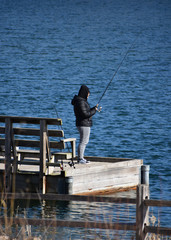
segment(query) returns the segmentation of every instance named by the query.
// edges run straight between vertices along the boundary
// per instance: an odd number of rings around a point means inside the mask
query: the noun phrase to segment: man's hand
[[[98,110],[98,105],[99,105],[98,103],[95,107],[96,111]]]

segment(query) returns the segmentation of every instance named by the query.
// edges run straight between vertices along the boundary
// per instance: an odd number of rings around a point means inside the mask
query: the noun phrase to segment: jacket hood
[[[80,88],[78,95],[78,96],[83,98],[87,100],[88,94],[89,93],[90,93],[89,89],[86,85],[82,85]]]
[[[80,101],[83,100],[82,98],[77,95],[76,94],[72,100],[71,99],[71,104],[74,105],[75,105],[75,103]]]
[[[72,100],[71,99],[71,104],[74,105],[80,101],[85,101],[87,100],[77,95],[76,94]]]

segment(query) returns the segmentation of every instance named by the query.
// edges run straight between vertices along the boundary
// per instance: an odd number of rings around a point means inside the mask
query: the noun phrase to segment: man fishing
[[[80,139],[78,149],[78,163],[82,164],[86,164],[90,162],[85,159],[84,158],[84,154],[87,143],[88,145],[90,134],[90,129],[92,125],[92,117],[96,112],[98,109],[98,104],[92,108],[90,108],[90,106],[87,100],[90,94],[89,88],[85,85],[82,85],[80,88],[78,95],[75,95],[71,102],[71,103],[74,107],[74,111],[76,118],[76,125],[80,135]]]
[[[121,62],[119,64],[111,79],[107,85],[96,106],[92,108],[91,109],[87,101],[87,100],[90,94],[89,88],[85,85],[82,85],[79,91],[78,95],[79,96],[75,95],[71,102],[74,106],[74,110],[76,118],[76,125],[80,134],[80,140],[78,148],[78,162],[84,164],[88,163],[88,162],[84,157],[84,153],[87,143],[88,145],[90,133],[90,128],[92,125],[92,117],[96,112],[101,110],[101,107],[98,111],[98,106],[105,94],[110,85],[118,71],[126,57],[130,49],[131,49],[135,42],[137,38],[136,38],[130,46],[124,55]]]

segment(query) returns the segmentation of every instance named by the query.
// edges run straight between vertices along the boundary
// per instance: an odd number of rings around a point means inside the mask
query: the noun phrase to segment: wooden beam
[[[42,120],[45,120],[48,126],[49,125],[62,125],[62,121],[61,119],[51,118],[46,118],[34,117],[30,117],[14,116],[4,116],[0,115],[0,122],[5,122],[6,117],[7,118],[10,118],[12,123],[25,123],[36,124],[40,124],[41,119]]]
[[[40,146],[40,141],[38,140],[29,140],[21,139],[17,139],[14,142],[16,147],[17,146],[26,147],[30,147],[39,148]],[[49,144],[50,148],[59,149],[65,149],[65,143],[62,141],[56,142],[58,141],[50,141]],[[0,141],[0,145],[5,145],[5,139],[2,139],[1,137]]]
[[[52,194],[48,193],[44,194],[38,193],[19,193],[11,194],[13,193],[9,193],[6,195],[7,199],[24,199],[31,200],[29,199],[36,200],[50,200],[55,201],[53,200],[64,201],[79,201],[98,202],[111,203],[124,204],[136,204],[136,199],[134,198],[120,198],[112,197],[94,196],[77,195],[59,194]],[[0,198],[3,199],[3,194],[0,194]]]
[[[57,142],[55,141],[51,141],[49,142],[50,148],[59,149],[65,149],[65,143],[62,141]]]
[[[138,161],[142,164],[143,164],[143,160],[141,159],[126,158],[122,158],[108,157],[102,157],[96,156],[98,157],[94,156],[85,156],[86,159],[93,162],[109,162],[114,163],[114,162],[118,163],[119,162],[134,161]]]
[[[13,171],[12,180],[12,192],[15,192],[16,186],[15,187],[16,183],[16,175],[18,168],[18,157],[16,152],[16,148],[15,144],[14,137],[13,129],[11,127],[11,142],[12,146],[13,160],[12,167],[13,165],[13,169],[12,173]],[[12,127],[12,124],[11,125]]]
[[[146,206],[150,206],[165,207],[171,207],[171,201],[169,200],[155,200],[148,199],[144,200],[144,205]]]
[[[40,146],[40,141],[38,140],[29,140],[21,139],[17,139],[15,140],[15,144],[16,146],[27,147],[34,147],[37,148],[35,147],[39,148]]]
[[[142,184],[137,186],[137,193],[136,202],[137,200],[136,207],[136,240],[144,240],[146,238],[146,234],[144,230],[144,226],[149,224],[149,209],[144,204],[144,200],[149,198],[149,185],[146,185]]]
[[[5,127],[0,127],[0,134],[5,134]]]
[[[49,129],[48,132],[49,137],[64,137],[64,131],[62,130],[57,130]]]
[[[11,170],[12,172],[11,163],[11,132],[12,124],[10,118],[5,118],[5,180],[4,178],[5,186],[5,192],[10,192],[11,190]]]
[[[145,232],[148,233],[154,233],[158,235],[158,234],[163,235],[171,236],[171,228],[165,227],[161,227],[149,226],[145,226]]]
[[[36,136],[40,136],[40,129],[32,128],[13,128],[13,133],[16,135],[21,135]],[[49,129],[48,132],[49,136],[52,137],[64,137],[64,133],[63,130],[59,130]],[[0,134],[5,134],[5,127],[0,127]]]
[[[52,152],[52,156],[54,156],[55,161],[62,160],[66,160],[74,158],[73,157],[73,153],[71,152]]]
[[[63,139],[62,141],[67,142],[71,142],[76,141],[76,138],[65,138],[67,139]]]
[[[41,120],[40,123],[40,165],[39,182],[39,188],[40,192],[44,194],[46,191],[46,184],[45,177],[46,179],[45,173],[46,175],[46,148],[47,132],[47,127],[46,122],[45,120]]]
[[[39,219],[21,218],[7,218],[8,221],[13,222],[13,224],[22,225],[26,226],[27,225],[38,226],[63,227],[78,228],[82,228],[101,229],[120,230],[130,230],[134,231],[136,228],[135,224],[119,223],[104,222],[88,221],[77,221],[63,220],[45,219]],[[2,218],[0,220],[1,225],[2,224],[6,221]]]
[[[17,164],[21,165],[19,166],[23,165],[38,166],[40,165],[40,161],[38,160],[26,160],[28,159],[21,161],[17,161]],[[60,163],[58,162],[54,162],[56,163],[52,162],[46,162],[46,166],[60,167]],[[0,159],[0,163],[5,163],[5,159]],[[13,162],[13,160],[11,160],[11,165]]]

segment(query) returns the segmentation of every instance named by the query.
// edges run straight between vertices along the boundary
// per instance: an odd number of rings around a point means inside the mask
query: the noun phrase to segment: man
[[[92,125],[92,116],[96,113],[98,106],[98,104],[92,108],[90,108],[90,106],[87,100],[90,94],[89,88],[85,85],[82,85],[77,96],[76,94],[70,103],[74,106],[74,111],[76,118],[76,125],[80,135],[80,140],[78,148],[78,163],[85,164],[90,162],[85,159],[84,158],[84,154],[87,143],[88,145],[90,134],[90,129]]]

